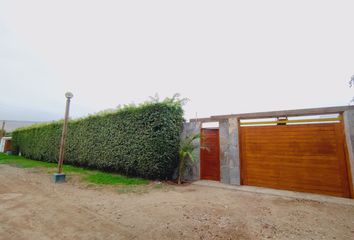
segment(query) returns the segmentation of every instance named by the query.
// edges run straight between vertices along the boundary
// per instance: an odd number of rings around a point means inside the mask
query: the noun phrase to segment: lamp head
[[[70,92],[66,92],[65,95],[65,97],[69,99],[73,98],[73,94]]]

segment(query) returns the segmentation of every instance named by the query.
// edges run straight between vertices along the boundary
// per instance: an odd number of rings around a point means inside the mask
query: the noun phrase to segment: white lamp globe
[[[65,95],[65,97],[70,99],[73,98],[73,94],[70,92],[66,92]]]

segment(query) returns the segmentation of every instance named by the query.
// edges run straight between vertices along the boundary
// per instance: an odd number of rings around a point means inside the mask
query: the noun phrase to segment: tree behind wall
[[[349,86],[350,88],[354,86],[354,74],[351,78],[351,80],[349,82]],[[351,101],[350,100],[349,104],[353,102],[354,102],[354,96]]]

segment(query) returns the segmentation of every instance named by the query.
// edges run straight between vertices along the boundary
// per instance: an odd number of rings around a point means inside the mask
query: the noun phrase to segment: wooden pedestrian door
[[[344,197],[350,197],[350,188],[347,167],[347,163],[344,138],[343,127],[341,122],[332,122],[328,123],[287,125],[259,126],[240,126],[241,154],[241,178],[242,184],[247,185],[257,186],[297,191],[323,194]]]
[[[202,147],[200,151],[200,168],[201,179],[220,181],[220,160],[219,155],[220,151],[219,142],[219,129],[213,129],[201,128],[201,145]]]

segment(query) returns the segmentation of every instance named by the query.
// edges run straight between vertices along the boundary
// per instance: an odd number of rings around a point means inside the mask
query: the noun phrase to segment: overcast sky
[[[156,93],[162,98],[178,93],[191,100],[185,107],[185,118],[206,117],[211,115],[273,110],[347,105],[354,94],[354,89],[348,89],[348,81],[354,73],[354,1],[299,0],[295,1],[274,0],[222,1],[169,1],[165,0],[119,1],[74,1],[34,1],[0,0],[0,119],[29,120],[49,120],[61,118],[64,110],[64,94],[68,89],[75,94],[71,111],[73,117],[82,116],[122,104],[143,102]]]

